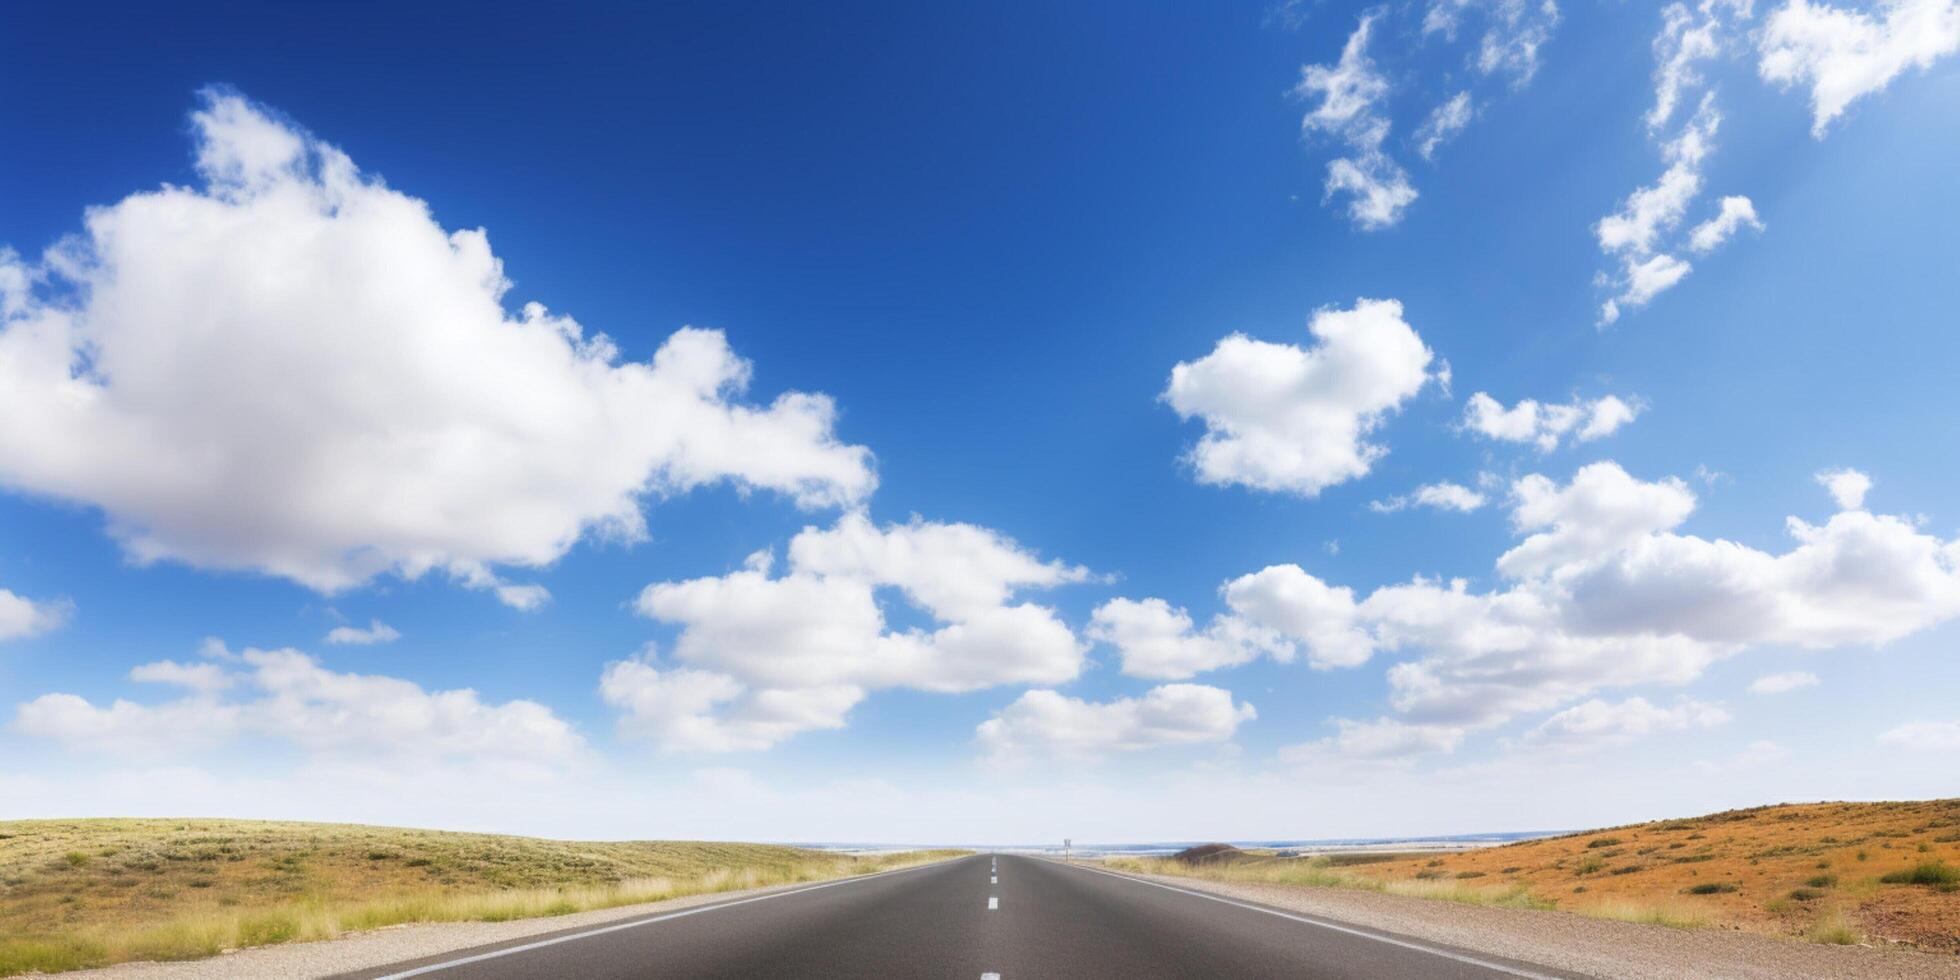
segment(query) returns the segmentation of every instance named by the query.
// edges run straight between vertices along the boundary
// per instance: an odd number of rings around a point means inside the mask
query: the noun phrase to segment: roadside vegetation
[[[1208,849],[1203,860],[1119,858],[1107,862],[1116,869],[1243,883],[1362,889],[1498,907],[1545,909],[1680,928],[1731,928],[1831,944],[1901,944],[1932,952],[1960,953],[1960,799],[1901,803],[1833,803],[1773,806],[1620,827],[1459,852],[1343,852],[1282,858],[1268,852]]]
[[[116,820],[0,821],[0,976],[59,971],[130,961],[195,959],[242,947],[330,938],[352,932],[411,922],[494,921],[564,914],[715,892],[861,875],[951,857],[964,852],[930,851],[857,856],[771,845],[652,841],[584,842],[346,825],[256,821]]]

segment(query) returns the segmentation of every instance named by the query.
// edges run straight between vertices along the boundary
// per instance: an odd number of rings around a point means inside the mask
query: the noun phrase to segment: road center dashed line
[[[998,876],[990,876],[990,884],[998,884]]]
[[[999,900],[997,896],[990,896],[988,900],[988,910],[998,910],[999,904]]]
[[[1000,974],[989,972],[981,974],[981,980],[1000,980]]]

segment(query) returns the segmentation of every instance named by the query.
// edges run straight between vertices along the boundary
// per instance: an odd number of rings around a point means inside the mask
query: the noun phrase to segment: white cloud
[[[542,602],[541,587],[503,583],[492,566],[537,567],[553,562],[588,532],[636,540],[646,534],[641,498],[717,482],[778,491],[806,508],[861,502],[876,484],[868,450],[838,442],[829,398],[792,392],[763,407],[740,401],[751,372],[718,331],[687,328],[672,334],[649,362],[621,362],[611,341],[533,303],[512,316],[504,304],[511,285],[482,230],[446,231],[423,202],[362,173],[342,152],[236,95],[210,91],[192,117],[201,187],[164,186],[88,212],[84,229],[31,269],[0,255],[0,485],[97,506],[131,559],[265,572],[329,593],[389,572],[411,577],[439,569],[521,606]]]
[[[762,750],[804,731],[844,728],[848,711],[864,697],[863,689],[850,685],[760,691],[751,696],[748,687],[730,675],[686,667],[663,671],[641,659],[609,663],[601,679],[601,694],[606,703],[622,711],[621,731],[631,736],[647,738],[664,748],[716,752]],[[732,712],[723,708],[735,703]]]
[[[1485,495],[1458,484],[1445,481],[1419,486],[1413,493],[1370,502],[1370,509],[1378,513],[1395,513],[1412,506],[1422,506],[1442,510],[1451,510],[1459,512],[1470,512],[1481,508],[1486,502]]]
[[[1373,654],[1373,639],[1355,627],[1355,601],[1351,589],[1330,586],[1294,565],[1272,567],[1229,581],[1221,591],[1229,612],[1215,616],[1203,633],[1196,632],[1189,614],[1160,599],[1113,599],[1096,610],[1089,635],[1119,648],[1125,675],[1162,679],[1183,679],[1204,671],[1239,665],[1263,655],[1287,663],[1303,651],[1310,666],[1321,669],[1355,666]]]
[[[1330,762],[1402,762],[1422,755],[1452,753],[1466,735],[1464,729],[1455,726],[1409,724],[1390,717],[1367,722],[1336,718],[1337,734],[1329,738],[1282,748],[1279,754],[1282,761],[1296,766]]]
[[[1846,510],[1858,510],[1863,508],[1864,498],[1874,483],[1869,476],[1854,469],[1843,468],[1818,472],[1814,477],[1820,485],[1824,486],[1840,508]]]
[[[1496,724],[1521,713],[1552,710],[1604,688],[1691,682],[1715,661],[1761,645],[1807,648],[1876,647],[1960,616],[1960,540],[1946,541],[1920,532],[1915,521],[1846,508],[1821,525],[1787,519],[1794,546],[1781,554],[1675,532],[1694,508],[1694,496],[1681,480],[1639,481],[1611,461],[1586,465],[1564,486],[1534,473],[1512,484],[1512,524],[1523,539],[1495,562],[1505,585],[1487,592],[1471,592],[1466,581],[1423,579],[1379,588],[1361,599],[1292,565],[1272,566],[1227,587],[1233,615],[1296,640],[1309,633],[1321,637],[1318,665],[1361,663],[1377,652],[1405,654],[1388,672],[1391,705],[1410,723],[1470,727]],[[1242,589],[1249,581],[1286,588]]]
[[[1554,0],[1490,0],[1491,23],[1479,43],[1476,61],[1477,68],[1486,75],[1497,74],[1509,75],[1516,86],[1522,87],[1532,79],[1540,65],[1540,52],[1560,22],[1560,13]]]
[[[377,619],[372,619],[369,626],[365,629],[351,626],[341,626],[333,629],[325,636],[325,643],[334,644],[371,645],[392,642],[400,638],[401,634],[397,630]]]
[[[1355,625],[1357,617],[1354,593],[1346,587],[1331,586],[1294,565],[1281,565],[1244,575],[1227,583],[1224,592],[1228,606],[1251,627],[1273,630],[1303,647],[1310,667],[1324,669],[1350,667],[1365,662],[1373,653],[1372,639]]]
[[[1764,695],[1780,694],[1804,688],[1816,686],[1821,682],[1814,673],[1801,671],[1762,675],[1749,685],[1748,690],[1751,694]]]
[[[1689,247],[1698,254],[1707,254],[1726,242],[1738,229],[1745,226],[1760,232],[1764,228],[1750,199],[1739,195],[1730,195],[1721,200],[1719,213],[1696,227],[1690,232]]]
[[[1672,120],[1693,91],[1702,91],[1695,112],[1661,148],[1668,167],[1654,184],[1636,189],[1616,209],[1593,227],[1602,253],[1617,261],[1617,271],[1599,273],[1597,282],[1617,291],[1601,305],[1599,324],[1608,325],[1683,281],[1693,266],[1677,254],[1683,246],[1705,256],[1723,243],[1741,226],[1762,227],[1750,199],[1736,194],[1724,197],[1718,214],[1691,229],[1685,242],[1669,242],[1704,185],[1702,171],[1721,120],[1700,65],[1724,53],[1742,23],[1752,16],[1753,0],[1703,0],[1693,7],[1675,2],[1662,7],[1662,28],[1653,40],[1655,99],[1645,118],[1649,131],[1657,133]]]
[[[1087,634],[1091,638],[1118,648],[1122,662],[1122,674],[1153,679],[1181,680],[1202,672],[1244,664],[1264,654],[1283,661],[1292,659],[1294,646],[1272,630],[1257,628],[1233,616],[1216,616],[1204,632],[1197,632],[1186,609],[1172,607],[1162,599],[1148,598],[1138,601],[1118,597],[1095,609]]]
[[[1033,757],[1090,758],[1116,752],[1228,741],[1240,725],[1257,717],[1253,706],[1242,702],[1235,704],[1229,691],[1205,685],[1169,684],[1151,689],[1140,698],[1121,698],[1101,703],[1084,701],[1049,690],[1030,690],[977,728],[977,738],[985,753],[995,761],[1012,761]]]
[[[72,605],[64,601],[35,601],[5,589],[0,589],[0,641],[30,637],[55,629],[64,623],[72,610]]]
[[[1324,200],[1330,200],[1337,194],[1350,195],[1349,216],[1362,230],[1374,230],[1390,226],[1399,221],[1402,213],[1418,196],[1403,169],[1384,153],[1374,151],[1332,160],[1328,166],[1328,174],[1324,187]]]
[[[1526,476],[1512,484],[1514,529],[1532,534],[1497,559],[1496,568],[1511,579],[1538,576],[1579,566],[1597,556],[1618,552],[1654,533],[1679,525],[1693,510],[1695,498],[1684,482],[1675,477],[1653,482],[1639,481],[1613,462],[1586,464],[1564,487],[1537,473]]]
[[[1701,163],[1712,149],[1712,140],[1722,121],[1710,98],[1704,98],[1698,111],[1679,135],[1663,146],[1663,155],[1670,165],[1655,184],[1634,190],[1615,212],[1599,220],[1594,229],[1600,248],[1607,253],[1626,253],[1640,258],[1652,253],[1661,235],[1678,225],[1688,205],[1702,189]]]
[[[1614,704],[1595,698],[1556,713],[1525,735],[1526,742],[1573,748],[1630,741],[1656,732],[1715,727],[1731,720],[1730,714],[1719,704],[1685,699],[1672,708],[1661,708],[1639,696]]]
[[[860,512],[851,512],[829,529],[806,528],[789,543],[787,573],[775,576],[770,553],[753,555],[744,569],[726,575],[647,585],[635,604],[641,615],[682,628],[671,653],[685,669],[662,669],[644,660],[614,663],[601,681],[605,700],[626,712],[622,729],[651,737],[668,750],[726,751],[763,748],[801,731],[841,727],[848,710],[872,690],[899,687],[942,692],[970,691],[1003,684],[1058,684],[1075,678],[1082,667],[1084,647],[1051,608],[1014,600],[1017,592],[1086,580],[1087,569],[1040,559],[994,531],[970,525],[921,521],[878,527]],[[892,629],[876,594],[884,587],[897,590],[915,611],[935,621],[935,628]]]
[[[174,685],[205,693],[211,693],[231,688],[239,679],[217,663],[184,664],[167,660],[138,665],[129,672],[129,679],[139,682]]]
[[[131,678],[191,687],[192,696],[152,706],[119,699],[103,707],[67,693],[46,694],[19,706],[12,727],[18,733],[121,756],[152,756],[211,747],[238,739],[277,739],[317,756],[486,759],[536,763],[563,762],[578,753],[584,744],[577,732],[543,705],[523,699],[488,705],[469,689],[431,692],[398,678],[332,672],[301,651],[248,649],[237,655],[246,670],[223,677],[215,664],[188,666],[166,661],[135,668]],[[218,693],[231,686],[249,690],[249,695],[227,699]]]
[[[1768,16],[1759,40],[1761,77],[1787,88],[1792,85],[1809,86],[1813,116],[1813,135],[1821,138],[1829,126],[1854,101],[1881,90],[1909,68],[1927,69],[1937,60],[1960,50],[1960,3],[1955,0],[1878,0],[1866,11],[1801,0],[1788,0]]]
[[[1316,496],[1323,488],[1364,475],[1387,450],[1364,440],[1385,415],[1422,389],[1433,354],[1406,321],[1398,301],[1361,299],[1350,310],[1324,309],[1315,312],[1308,328],[1319,343],[1310,348],[1260,341],[1238,334],[1225,338],[1204,359],[1176,365],[1162,397],[1184,418],[1203,418],[1208,431],[1189,455],[1200,481]]]
[[[1754,0],[1704,0],[1693,10],[1683,3],[1670,3],[1662,9],[1663,28],[1652,43],[1656,66],[1654,75],[1656,92],[1655,103],[1645,117],[1649,130],[1659,130],[1670,121],[1685,92],[1702,86],[1704,81],[1697,64],[1715,59],[1726,47],[1724,13],[1734,14],[1738,19],[1746,19]]]
[[[1328,201],[1338,194],[1349,195],[1349,217],[1365,231],[1394,225],[1417,196],[1403,169],[1382,150],[1392,124],[1378,109],[1390,86],[1366,52],[1376,15],[1362,16],[1346,43],[1336,65],[1304,65],[1294,95],[1314,103],[1302,118],[1302,134],[1328,136],[1345,142],[1351,155],[1330,160],[1324,191]]]
[[[1949,752],[1960,751],[1960,721],[1916,721],[1899,725],[1879,735],[1879,741],[1884,744],[1918,751],[1939,752]]]
[[[1487,26],[1471,58],[1471,64],[1484,74],[1509,74],[1515,86],[1521,87],[1529,82],[1539,67],[1541,49],[1550,39],[1560,20],[1560,11],[1553,0],[1431,0],[1424,14],[1422,29],[1423,35],[1439,34],[1454,42],[1466,12],[1478,8],[1486,13]]]
[[[1473,394],[1467,403],[1461,427],[1486,437],[1502,441],[1534,443],[1541,451],[1551,451],[1569,434],[1578,441],[1590,441],[1610,435],[1637,417],[1644,407],[1637,399],[1630,401],[1611,395],[1588,401],[1576,399],[1564,404],[1548,404],[1526,399],[1507,409],[1493,397],[1482,391]]]
[[[1452,139],[1468,125],[1473,115],[1473,107],[1469,91],[1461,91],[1436,107],[1414,134],[1418,144],[1418,152],[1426,160],[1433,160],[1436,150],[1443,144]]]

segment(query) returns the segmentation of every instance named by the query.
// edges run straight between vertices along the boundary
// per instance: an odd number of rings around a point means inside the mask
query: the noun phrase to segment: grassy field
[[[1960,799],[1922,802],[1784,805],[1627,826],[1463,852],[1416,854],[1341,854],[1288,858],[1253,852],[1196,866],[1169,859],[1110,861],[1112,866],[1155,873],[1233,881],[1367,889],[1490,905],[1550,909],[1687,928],[1734,928],[1830,943],[1893,942],[1944,953],[1960,953]]]
[[[102,820],[0,821],[0,977],[35,971],[49,972],[135,960],[196,958],[239,947],[316,939],[406,922],[499,920],[560,914],[725,890],[859,875],[950,856],[958,852],[917,852],[861,857],[770,845],[675,842],[583,842],[347,825],[255,821],[106,819]]]

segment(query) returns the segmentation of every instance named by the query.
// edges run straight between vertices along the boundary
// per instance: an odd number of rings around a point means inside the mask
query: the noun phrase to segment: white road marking
[[[988,900],[988,910],[997,910],[999,901],[998,897],[990,896]]]
[[[698,914],[860,882],[884,876],[901,874],[935,866],[942,862],[933,863],[849,878],[717,904],[700,906],[648,918],[635,920],[441,962],[382,976],[375,980],[401,980],[563,943]]]
[[[1559,980],[1551,975],[1532,972],[1490,961],[1330,922],[1285,912],[1204,892],[1178,887],[1128,875],[1077,865],[1065,866],[1221,903],[1379,942],[1425,953],[1527,980]]]
[[[1000,980],[1000,974],[990,972],[981,974],[981,980]]]
[[[990,876],[990,884],[998,884],[998,876]]]

